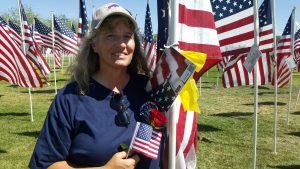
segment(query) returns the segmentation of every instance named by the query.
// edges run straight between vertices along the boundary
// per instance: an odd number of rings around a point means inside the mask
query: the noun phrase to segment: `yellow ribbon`
[[[183,107],[185,111],[190,110],[195,112],[200,113],[199,105],[198,104],[199,94],[197,86],[195,81],[192,76],[186,83],[182,89],[179,94],[179,97],[182,103]],[[202,53],[198,52],[186,51],[180,51],[180,53],[197,66],[195,71],[198,72],[202,69],[205,63],[207,54]]]

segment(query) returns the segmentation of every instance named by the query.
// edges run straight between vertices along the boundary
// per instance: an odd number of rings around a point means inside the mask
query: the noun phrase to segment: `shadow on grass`
[[[2,154],[7,153],[7,151],[0,149],[0,154]]]
[[[32,93],[35,94],[33,93],[38,94],[48,94],[55,93],[55,89],[50,89],[46,90],[35,90],[30,92]],[[23,93],[28,93],[28,91],[20,91]],[[60,89],[57,89],[58,92]]]
[[[205,81],[200,82],[206,84],[210,83],[211,82]]]
[[[205,86],[200,87],[202,88],[205,89],[203,88],[207,89],[211,89],[213,87]]]
[[[206,143],[211,143],[214,142],[209,139],[205,137],[201,137],[200,140],[201,141],[205,142]],[[199,140],[199,139],[198,138],[198,140]]]
[[[17,112],[3,113],[0,112],[0,117],[3,116],[1,117],[6,116],[19,116],[17,117],[29,116],[30,114],[29,113],[21,112]]]
[[[275,102],[259,102],[258,105],[262,105],[271,106],[272,105],[273,107],[274,103]],[[277,102],[278,107],[279,106],[283,106],[287,104],[288,103],[281,102]],[[248,103],[244,104],[241,105],[252,106],[253,106],[253,103]]]
[[[254,114],[251,112],[228,112],[224,113],[212,114],[212,116],[225,117],[240,117],[251,116]]]
[[[203,132],[209,132],[222,131],[222,130],[215,127],[209,125],[197,124],[197,127],[198,131]]]
[[[24,136],[33,137],[37,138],[39,136],[40,132],[41,131],[34,131],[30,132],[26,132],[16,133],[17,135]]]
[[[296,115],[300,115],[300,111],[295,112],[291,113],[292,114]]]
[[[5,95],[0,94],[0,98]]]
[[[288,135],[300,137],[300,132],[290,132],[292,133],[288,133]]]
[[[274,92],[258,92],[259,97],[260,96],[268,94],[274,94]],[[252,95],[255,93],[250,93]]]
[[[258,86],[258,89],[270,90],[270,88],[263,86]],[[253,86],[250,87],[253,89]]]
[[[9,85],[6,87],[18,88],[20,86],[16,85]]]
[[[278,166],[268,166],[270,167],[278,169],[300,169],[300,165],[289,165],[285,166],[282,165]]]
[[[69,81],[69,79],[57,79],[56,82],[60,82]],[[53,80],[48,81],[51,83],[52,83],[55,81]]]

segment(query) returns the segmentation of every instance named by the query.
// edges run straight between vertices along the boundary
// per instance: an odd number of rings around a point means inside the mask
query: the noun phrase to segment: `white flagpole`
[[[294,25],[295,21],[295,15],[296,7],[294,7],[292,13],[291,28],[291,47],[290,49],[291,55],[292,58],[294,54],[294,31],[295,23]],[[289,115],[291,111],[291,100],[292,90],[293,72],[291,67],[290,71],[291,71],[290,83],[289,98],[288,108],[287,117],[287,123],[289,126],[289,120],[290,122]]]
[[[176,104],[173,104],[173,105],[169,111],[170,112],[170,122],[171,128],[170,126],[169,143],[169,166],[168,164],[169,169],[175,169],[176,165],[176,132],[177,134],[176,127],[176,123],[177,111],[172,111],[175,106],[174,105]],[[177,28],[178,12],[178,0],[170,0],[169,3],[170,3],[169,8],[169,24],[168,35],[169,33],[168,45],[177,44],[179,35]]]
[[[258,85],[257,83],[258,65],[256,62],[254,69],[254,107],[254,114],[253,133],[253,169],[257,168],[256,167],[256,155],[257,137],[257,125],[258,101]],[[255,46],[259,46],[259,32],[258,13],[258,0],[254,0],[253,2],[254,14],[254,44]]]
[[[299,87],[299,92],[298,92],[296,105],[298,105],[298,101],[300,97],[300,89]]]
[[[275,0],[271,0],[271,6],[272,20],[273,38],[273,50],[275,63],[274,68],[274,84],[275,90],[274,109],[274,138],[273,149],[273,153],[277,154],[277,123],[278,105],[278,90],[277,73],[277,53],[276,36],[276,31],[275,14]]]
[[[52,16],[52,47],[54,59],[54,69],[53,67],[54,73],[54,78],[55,90],[55,94],[57,94],[57,90],[56,75],[56,71],[55,56],[55,40],[54,35],[55,37],[54,33],[55,35],[54,28],[54,14],[51,10]]]
[[[218,88],[219,82],[220,71],[218,69],[217,79],[216,84],[216,88]]]
[[[289,92],[289,100],[288,105],[287,120],[287,125],[289,125],[290,120],[289,115],[291,111],[291,97],[292,93],[291,95],[292,91],[292,82],[293,78],[292,80],[293,73],[291,69],[290,87]]]
[[[203,95],[202,94],[202,89],[201,91],[202,87],[202,77],[200,77],[199,80],[199,96]]]
[[[26,55],[26,45],[24,41],[25,38],[24,33],[23,24],[22,20],[23,22],[21,11],[20,5],[21,6],[20,0],[17,0],[19,11],[20,20],[20,24],[22,40],[22,46],[24,54]],[[33,122],[34,121],[33,116],[32,101],[32,96],[31,91],[29,86],[28,91],[29,95],[30,107],[31,122]]]

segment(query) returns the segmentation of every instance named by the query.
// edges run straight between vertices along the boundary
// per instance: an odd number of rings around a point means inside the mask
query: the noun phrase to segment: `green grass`
[[[215,89],[214,84],[216,80],[217,73],[216,69],[211,69],[209,73],[204,75],[202,79],[201,96],[199,101],[202,113],[198,115],[198,128],[199,134],[197,158],[198,158],[197,168],[206,169],[243,169],[252,168],[252,149],[253,142],[252,138],[253,122],[253,89],[251,86],[228,89],[223,89],[219,79],[219,87]],[[32,94],[34,122],[30,122],[30,113],[28,89],[13,86],[4,81],[0,81],[0,160],[1,168],[10,169],[20,169],[27,168],[28,163],[37,138],[44,121],[47,111],[55,95],[54,91],[53,72],[50,78],[51,86],[32,90]],[[292,104],[290,118],[290,124],[287,126],[287,118],[289,91],[289,85],[283,88],[278,90],[278,101],[277,154],[273,154],[274,114],[274,86],[268,85],[259,88],[258,93],[259,93],[258,100],[259,104],[258,111],[258,130],[257,153],[257,168],[261,169],[265,168],[292,169],[300,169],[300,100],[296,106],[296,100],[300,85],[300,73],[295,73],[293,77],[293,81]],[[63,86],[69,81],[69,75],[65,72],[66,68],[57,70],[58,88]],[[65,59],[65,65],[68,65],[68,59]]]
[[[254,87],[248,86],[226,89],[222,88],[221,78],[219,81],[220,84],[217,90],[214,86],[217,80],[217,71],[213,69],[203,76],[201,89],[200,105],[202,113],[198,117],[198,131],[199,136],[198,149],[198,168],[205,169],[234,169],[253,168],[253,124],[254,118],[253,114],[254,110]],[[293,79],[291,113],[289,116],[289,125],[287,125],[289,92],[289,84],[283,88],[278,90],[277,145],[276,143],[277,153],[273,153],[274,139],[274,87],[270,85],[259,87],[258,92],[258,126],[256,167],[260,169],[264,168],[295,169],[300,169],[300,100],[296,103],[297,96],[300,86],[300,74],[295,72]]]

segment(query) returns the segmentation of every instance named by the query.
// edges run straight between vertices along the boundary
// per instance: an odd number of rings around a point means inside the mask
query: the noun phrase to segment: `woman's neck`
[[[96,72],[93,76],[94,81],[95,80],[104,86],[114,91],[114,92],[118,92],[118,93],[123,90],[129,81],[130,77],[126,70],[113,70],[111,71],[100,71]]]

